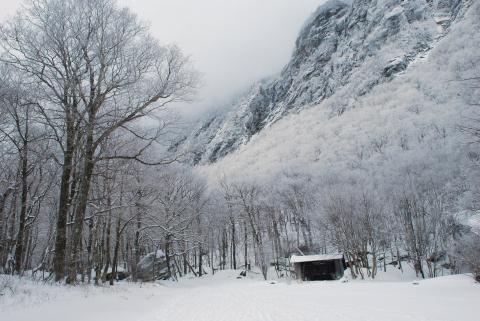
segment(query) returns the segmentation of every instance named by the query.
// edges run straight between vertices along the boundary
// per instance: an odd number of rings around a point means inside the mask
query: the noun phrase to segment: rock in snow
[[[164,279],[167,275],[167,265],[165,259],[165,254],[161,249],[156,252],[149,253],[143,257],[137,265],[137,278],[145,282],[151,281],[155,279]]]

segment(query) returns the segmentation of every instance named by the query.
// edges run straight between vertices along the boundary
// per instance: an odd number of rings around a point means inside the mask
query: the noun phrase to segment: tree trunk
[[[0,197],[0,269],[2,269],[3,268],[5,264],[4,259],[6,256],[6,241],[4,237],[4,232],[3,228],[4,224],[4,214],[5,204],[8,197],[13,190],[13,188],[8,188]]]
[[[91,282],[93,264],[93,250],[94,230],[94,219],[92,216],[89,221],[89,236],[87,246],[88,263],[87,266],[88,271],[87,272],[87,278],[89,285]]]
[[[94,157],[93,135],[94,117],[90,111],[89,117],[85,147],[85,157],[83,166],[83,170],[78,196],[78,204],[75,212],[73,233],[73,237],[68,274],[67,283],[72,284],[76,282],[76,276],[80,259],[80,255],[79,251],[82,239],[83,228],[91,182],[94,166],[93,155]]]
[[[235,270],[237,269],[236,254],[236,231],[235,222],[232,217],[231,222],[231,234],[232,232],[231,239],[232,258],[233,265],[233,269]]]
[[[402,266],[400,253],[399,248],[397,243],[397,239],[395,235],[394,243],[395,242],[396,251],[397,261],[400,269],[403,274],[403,268]]]
[[[109,211],[106,232],[106,237],[105,254],[106,264],[105,262],[104,271],[102,277],[102,282],[106,282],[106,279],[108,272],[109,267],[110,269],[111,257],[110,249],[111,245],[111,232],[112,216],[111,211]],[[107,206],[110,207],[111,205],[111,200],[110,196],[107,196]]]
[[[200,277],[203,275],[203,271],[201,270],[203,269],[202,262],[203,264],[202,259],[202,248],[200,243],[198,254],[199,252],[198,257],[198,276]]]
[[[224,229],[222,235],[222,241],[221,239],[222,245],[222,269],[225,270],[226,268],[227,253],[228,249],[227,238],[227,233],[226,229]]]
[[[60,188],[59,204],[57,218],[55,248],[54,265],[55,281],[57,282],[62,280],[65,276],[65,262],[66,254],[67,232],[67,226],[68,210],[70,206],[69,201],[69,194],[70,178],[72,170],[74,149],[74,124],[67,112],[67,122],[66,145],[62,170],[62,174]]]
[[[77,271],[80,261],[80,254],[79,252],[82,239],[84,221],[88,199],[88,195],[90,188],[90,184],[93,171],[93,162],[86,160],[85,163],[85,171],[81,180],[81,185],[80,187],[78,204],[75,212],[73,232],[72,238],[72,244],[70,256],[67,284],[74,284],[76,281],[76,277]]]
[[[138,203],[137,205],[137,227],[135,232],[134,247],[134,261],[132,265],[132,276],[134,283],[138,280],[137,266],[140,260],[140,240],[141,218],[140,206]]]
[[[169,251],[170,249],[170,237],[171,236],[167,235],[165,241],[165,256],[167,268],[167,274],[169,279],[171,278],[172,274],[171,268]]]
[[[245,221],[244,223],[244,259],[245,271],[249,270],[248,269],[248,242],[247,225]]]
[[[185,276],[188,272],[188,267],[187,265],[188,263],[186,249],[187,251],[187,246],[185,241],[184,250],[184,252],[182,256],[183,256],[183,273]]]
[[[28,186],[28,143],[27,139],[28,135],[28,131],[27,129],[24,137],[22,154],[21,158],[21,184],[22,188],[21,197],[21,204],[19,220],[19,227],[17,235],[15,254],[15,271],[20,274],[22,269],[22,261],[24,249],[24,240],[26,217],[27,208]]]
[[[110,281],[110,285],[114,285],[114,279],[116,279],[117,275],[118,256],[119,252],[121,236],[121,227],[120,229],[121,221],[121,216],[119,215],[117,220],[116,233],[116,237],[114,249],[112,264],[112,275]]]
[[[372,268],[371,275],[372,279],[374,279],[376,275],[377,271],[377,257],[376,252],[374,249],[372,252]],[[383,260],[386,261],[386,257],[385,254]]]

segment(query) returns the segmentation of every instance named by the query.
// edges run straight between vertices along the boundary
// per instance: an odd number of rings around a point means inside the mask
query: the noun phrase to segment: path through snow
[[[278,282],[274,284],[268,282],[250,279],[236,279],[236,274],[225,272],[213,277],[206,277],[200,280],[185,280],[177,284],[168,283],[141,286],[126,284],[104,289],[56,287],[24,284],[18,286],[20,292],[26,288],[27,295],[0,300],[0,321],[61,321],[65,320],[74,321],[220,321],[368,321],[405,321],[409,320],[422,321],[460,321],[475,320],[479,316],[475,311],[480,298],[480,286],[466,276],[453,276],[421,281],[417,286],[409,282],[383,282],[359,281],[344,283],[338,282],[286,283]],[[37,295],[50,295],[49,299]]]

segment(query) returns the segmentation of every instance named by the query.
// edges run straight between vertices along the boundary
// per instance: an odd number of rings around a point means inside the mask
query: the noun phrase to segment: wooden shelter
[[[297,279],[300,279],[304,281],[329,280],[337,280],[343,277],[346,266],[345,260],[343,254],[322,254],[318,255],[309,255],[301,256],[293,255],[290,260],[290,262],[294,269]]]

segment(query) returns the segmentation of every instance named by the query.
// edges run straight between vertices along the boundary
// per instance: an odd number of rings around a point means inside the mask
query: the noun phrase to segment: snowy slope
[[[470,161],[467,157],[470,146],[464,136],[456,128],[472,115],[472,107],[469,101],[479,91],[458,80],[480,74],[480,4],[476,1],[461,19],[451,26],[448,34],[438,40],[427,56],[413,60],[407,70],[372,88],[368,94],[349,99],[344,98],[358,88],[354,83],[346,86],[314,107],[287,116],[253,137],[248,144],[214,164],[202,167],[201,171],[214,180],[222,175],[229,177],[260,182],[275,182],[279,184],[278,179],[299,175],[314,176],[327,183],[330,179],[342,182],[347,185],[361,184],[362,188],[371,187],[385,192],[412,176],[436,183],[447,188],[465,188],[466,181],[471,175],[468,170]],[[335,110],[347,102],[350,107],[341,114],[331,114]]]
[[[343,283],[339,281],[300,283],[266,282],[250,278],[236,279],[239,271],[223,271],[214,275],[192,280],[181,280],[178,284],[173,282],[141,285],[124,283],[111,288],[75,287],[54,286],[22,280],[20,284],[16,284],[17,296],[0,297],[0,320],[17,321],[56,321],[67,320],[74,321],[204,321],[239,321],[243,320],[256,321],[301,321],[305,320],[330,321],[334,320],[357,321],[405,321],[409,320],[440,321],[460,321],[475,320],[476,316],[475,305],[480,295],[480,285],[474,283],[471,277],[460,275],[421,281],[416,285],[411,282],[392,282],[354,281]]]
[[[389,82],[395,75],[410,69],[410,65],[428,54],[430,50],[436,46],[439,39],[449,32],[449,27],[462,17],[470,2],[466,0],[404,1],[389,0],[371,1],[360,0],[350,1],[332,0],[321,6],[305,24],[296,42],[296,48],[289,63],[277,77],[258,83],[226,112],[211,118],[194,128],[191,134],[181,139],[172,149],[192,152],[192,161],[195,165],[215,162],[245,144],[255,135],[290,113],[295,113],[317,104],[334,95],[338,101],[321,110],[329,116],[341,114],[357,106],[357,99],[368,94],[378,85]]]

